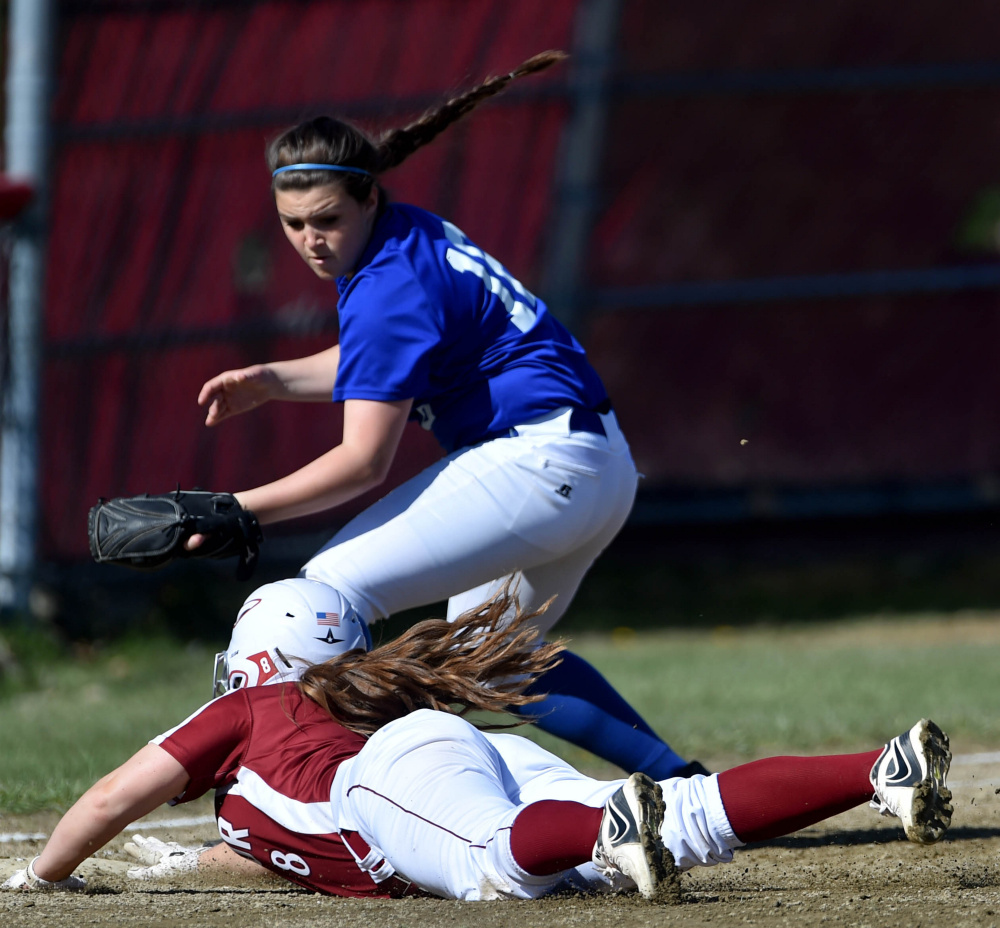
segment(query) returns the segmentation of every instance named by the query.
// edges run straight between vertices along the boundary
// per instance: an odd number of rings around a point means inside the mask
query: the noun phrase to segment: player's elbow
[[[395,449],[381,444],[371,445],[363,444],[354,444],[345,442],[341,447],[349,456],[350,463],[351,481],[358,490],[364,491],[377,487],[387,479],[391,468]]]
[[[357,471],[359,482],[365,490],[374,488],[384,483],[389,474],[393,460],[392,456],[376,453],[365,458],[360,464]]]
[[[94,827],[102,830],[118,820],[123,815],[122,800],[122,792],[112,774],[102,779],[89,790],[86,797],[87,803],[87,816]]]

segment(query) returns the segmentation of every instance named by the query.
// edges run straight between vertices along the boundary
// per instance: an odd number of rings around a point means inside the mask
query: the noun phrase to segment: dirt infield
[[[956,758],[950,780],[955,796],[955,814],[950,834],[937,845],[926,849],[906,842],[897,823],[863,807],[791,836],[738,852],[734,863],[683,875],[684,901],[680,906],[653,907],[634,897],[557,897],[535,902],[460,903],[425,899],[391,901],[334,899],[306,893],[285,884],[243,882],[222,886],[192,879],[139,885],[125,878],[121,837],[87,866],[90,890],[85,895],[0,893],[0,925],[69,928],[88,925],[230,928],[299,928],[335,924],[340,928],[422,928],[446,925],[456,928],[550,928],[573,926],[596,928],[669,925],[687,928],[736,924],[770,926],[865,925],[874,928],[923,925],[984,926],[1000,923],[1000,756],[975,755]],[[10,840],[10,833],[49,833],[55,820],[52,815],[0,818],[0,829],[5,833],[0,873],[9,874],[40,848],[41,840]],[[184,827],[139,829],[167,840],[194,842],[215,838],[211,824]],[[146,822],[169,818],[166,810]]]

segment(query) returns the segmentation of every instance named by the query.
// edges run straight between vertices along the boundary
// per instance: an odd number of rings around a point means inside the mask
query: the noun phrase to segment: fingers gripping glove
[[[186,847],[174,842],[164,842],[157,838],[136,835],[123,847],[127,853],[146,866],[127,869],[127,877],[137,880],[151,880],[196,870],[200,857],[211,846]]]
[[[48,881],[36,876],[32,867],[39,857],[35,857],[26,868],[15,873],[0,886],[3,889],[15,889],[25,891],[80,891],[86,889],[86,882],[82,879],[72,875],[60,881]]]
[[[88,531],[91,554],[98,563],[111,563],[139,569],[156,569],[182,557],[241,558],[236,575],[239,580],[248,579],[253,572],[263,537],[258,521],[252,512],[243,508],[232,494],[195,490],[183,491],[179,489],[171,493],[99,500],[88,514]],[[183,543],[193,534],[202,534],[207,537],[200,546],[188,552]]]

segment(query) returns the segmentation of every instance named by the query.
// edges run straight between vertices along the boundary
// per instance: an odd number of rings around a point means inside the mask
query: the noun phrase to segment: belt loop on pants
[[[503,437],[515,437],[526,434],[565,434],[573,432],[584,432],[608,438],[608,430],[603,419],[611,413],[612,409],[610,401],[606,400],[593,409],[564,406],[529,421],[512,427],[488,433],[478,438],[473,445]],[[613,417],[611,417],[612,431],[616,428]]]
[[[569,419],[568,426],[570,432],[577,431],[592,433],[606,437],[606,430],[599,414],[595,411],[583,408],[573,408]]]
[[[573,408],[568,425],[570,431],[583,431],[607,437],[607,431],[601,417],[613,411],[610,399],[606,399],[593,409],[579,408]]]

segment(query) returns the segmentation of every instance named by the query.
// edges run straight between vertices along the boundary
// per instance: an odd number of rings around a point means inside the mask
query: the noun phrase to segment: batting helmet
[[[220,696],[233,689],[296,680],[306,666],[326,661],[354,649],[371,650],[372,640],[366,624],[340,592],[325,583],[302,578],[292,578],[264,585],[251,593],[239,611],[228,649],[216,655],[213,696]]]

